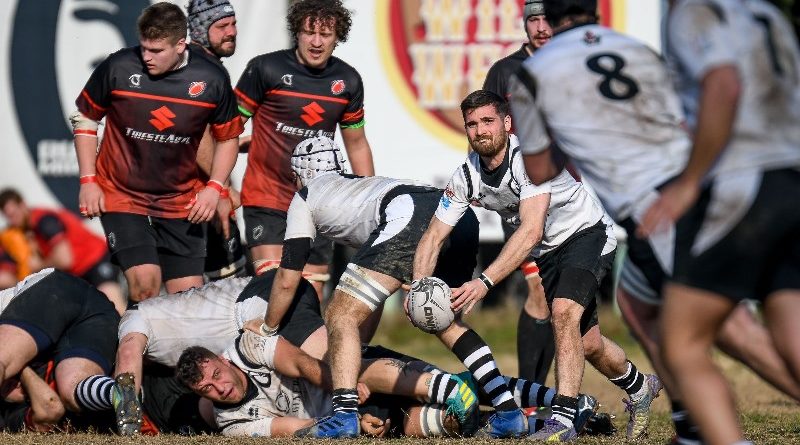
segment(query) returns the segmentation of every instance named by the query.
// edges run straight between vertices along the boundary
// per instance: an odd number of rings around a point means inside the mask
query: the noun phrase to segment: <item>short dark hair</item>
[[[179,382],[190,388],[194,386],[202,380],[202,365],[218,356],[207,348],[200,346],[193,346],[184,350],[180,356],[176,366],[176,377]]]
[[[480,89],[482,90],[476,90],[465,97],[460,106],[462,113],[462,117],[465,118],[468,111],[488,105],[493,105],[495,109],[501,117],[509,116],[510,112],[509,103],[502,97],[491,91]]]
[[[0,210],[9,202],[13,202],[18,204],[23,202],[23,199],[21,195],[16,189],[10,188],[4,188],[0,193]]]
[[[290,8],[287,15],[287,23],[288,29],[295,43],[297,42],[297,34],[302,31],[306,20],[310,18],[312,27],[317,22],[323,25],[334,29],[339,42],[346,42],[348,38],[349,32],[352,24],[351,11],[344,6],[341,0],[301,0],[294,3]]]
[[[570,18],[577,22],[584,23],[596,23],[598,18],[597,15],[597,0],[543,0],[545,13],[545,17],[551,27],[556,28],[565,19]]]
[[[137,27],[139,38],[144,40],[169,39],[174,43],[187,36],[187,19],[180,7],[174,4],[166,2],[159,2],[145,8],[142,12],[137,21]]]

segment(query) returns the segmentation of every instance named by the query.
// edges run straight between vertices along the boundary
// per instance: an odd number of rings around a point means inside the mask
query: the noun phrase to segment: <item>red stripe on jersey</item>
[[[272,90],[267,92],[267,95],[273,94],[280,95],[305,98],[332,102],[346,104],[350,102],[346,99],[338,98],[326,96],[315,95],[303,93],[281,90]]]
[[[251,108],[251,110],[256,110],[254,109],[258,108],[258,103],[257,103],[251,99],[238,89],[234,87],[234,92],[236,96],[240,98],[245,104]]]
[[[94,109],[98,112],[103,114],[105,113],[107,109],[103,107],[101,107],[94,102],[89,95],[86,90],[82,90],[81,94]]]
[[[212,134],[217,141],[225,141],[239,136],[243,131],[244,127],[240,117],[237,116],[227,122],[222,124],[213,124],[211,127]]]
[[[342,121],[356,121],[362,119],[364,115],[364,110],[363,108],[351,113],[345,113],[343,116]]]
[[[95,130],[81,129],[77,129],[72,133],[75,135],[81,135],[97,137],[97,131]]]
[[[176,103],[207,108],[216,108],[216,104],[184,99],[175,98],[171,97],[132,92],[119,90],[112,91],[112,95],[134,97],[138,98],[155,100]]]

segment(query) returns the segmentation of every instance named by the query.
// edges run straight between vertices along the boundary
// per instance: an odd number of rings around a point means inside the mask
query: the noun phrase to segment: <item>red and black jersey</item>
[[[243,205],[271,208],[286,211],[296,190],[290,167],[290,157],[296,145],[307,138],[322,136],[333,138],[337,123],[342,128],[358,128],[364,126],[363,87],[361,77],[355,69],[336,57],[331,57],[326,67],[317,70],[301,64],[297,59],[293,48],[257,56],[249,62],[235,89],[241,114],[253,120],[253,131],[241,195]]]
[[[56,210],[33,208],[30,214],[30,229],[33,233],[39,250],[43,257],[48,257],[54,245],[65,239],[69,244],[73,254],[73,260],[72,267],[66,272],[80,277],[105,257],[108,251],[105,239],[91,232],[76,215],[65,209]]]
[[[17,275],[17,265],[13,258],[0,246],[0,271],[6,271],[12,274]]]
[[[220,141],[238,137],[243,128],[227,73],[219,66],[190,52],[188,63],[181,68],[158,76],[148,75],[138,46],[121,50],[111,55],[96,68],[76,102],[79,110],[85,115],[97,121],[106,116],[106,127],[97,160],[97,180],[105,194],[105,211],[131,213],[170,218],[185,218],[189,211],[184,208],[204,185],[198,179],[196,152],[207,123],[211,125],[213,136]]]

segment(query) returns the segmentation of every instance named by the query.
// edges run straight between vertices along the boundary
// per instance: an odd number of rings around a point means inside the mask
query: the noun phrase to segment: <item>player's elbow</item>
[[[48,431],[54,427],[62,418],[65,414],[66,410],[59,397],[55,393],[45,400],[42,401],[32,412],[31,418],[36,425],[36,431]]]

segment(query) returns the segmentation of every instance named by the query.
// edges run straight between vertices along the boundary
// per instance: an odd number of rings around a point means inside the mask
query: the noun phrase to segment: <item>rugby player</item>
[[[242,195],[247,241],[257,274],[279,265],[286,224],[286,213],[296,189],[289,165],[292,151],[299,142],[314,136],[333,137],[338,125],[350,161],[356,174],[370,176],[374,174],[372,154],[365,132],[363,83],[359,73],[348,64],[331,55],[338,44],[347,41],[351,23],[351,12],[343,6],[341,0],[302,0],[291,3],[287,17],[288,26],[295,45],[291,48],[257,56],[248,63],[235,88],[243,121],[253,118],[253,132],[242,187]],[[329,278],[328,267],[332,254],[332,243],[322,237],[316,237],[314,248],[305,268],[307,278],[312,280],[320,295],[323,283]]]
[[[795,199],[800,189],[800,99],[797,77],[800,70],[800,52],[791,26],[777,8],[763,0],[736,1],[687,0],[671,1],[667,29],[666,59],[676,74],[675,82],[693,134],[689,160],[644,214],[640,231],[643,235],[657,234],[677,220],[674,273],[665,285],[661,330],[662,354],[693,420],[698,424],[705,444],[745,443],[733,397],[719,369],[713,363],[708,352],[725,321],[743,299],[755,299],[763,302],[764,318],[780,357],[793,376],[800,376],[800,354],[797,318],[800,312],[800,210]]]
[[[558,393],[553,403],[553,417],[532,437],[561,441],[575,438],[574,420],[578,407],[578,394],[583,376],[584,358],[613,383],[628,393],[639,409],[637,415],[648,417],[651,400],[658,395],[661,385],[657,377],[640,373],[618,345],[601,334],[597,316],[597,295],[599,284],[611,268],[616,250],[616,240],[600,206],[563,166],[560,170],[554,165],[548,170],[551,179],[536,186],[528,179],[516,141],[509,136],[511,121],[508,102],[490,91],[478,90],[467,96],[461,104],[467,137],[472,151],[465,162],[455,170],[428,228],[419,243],[414,260],[414,279],[432,275],[442,243],[472,204],[495,211],[515,229],[498,256],[479,277],[452,290],[452,310],[468,313],[496,283],[508,276],[528,257],[540,264],[545,295],[553,315],[556,346],[556,381]]]

